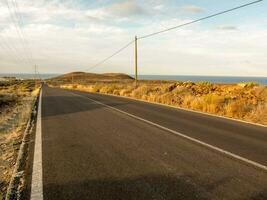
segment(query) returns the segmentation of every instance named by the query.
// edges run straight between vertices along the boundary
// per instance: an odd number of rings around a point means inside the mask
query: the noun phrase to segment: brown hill
[[[74,82],[75,80],[90,81],[107,81],[126,80],[130,80],[134,79],[130,76],[126,74],[120,73],[107,73],[99,74],[95,73],[77,72],[71,72],[73,73],[69,73],[58,76],[50,80],[59,81],[69,81],[71,82],[74,78]]]

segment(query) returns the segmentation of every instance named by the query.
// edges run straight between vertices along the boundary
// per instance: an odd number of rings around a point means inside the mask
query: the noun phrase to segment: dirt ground
[[[32,81],[12,81],[8,82],[0,82],[0,200],[5,198],[6,191],[15,165],[18,152],[26,125],[29,117],[31,113],[33,102],[38,92],[37,85]]]

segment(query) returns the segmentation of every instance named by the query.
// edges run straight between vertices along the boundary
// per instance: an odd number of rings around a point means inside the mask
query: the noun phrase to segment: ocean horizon
[[[139,75],[139,79],[146,80],[164,80],[179,81],[183,81],[202,82],[221,83],[232,83],[251,82],[256,82],[262,85],[267,85],[267,77],[256,77],[232,76],[206,76],[198,75],[200,76],[194,75]]]
[[[182,81],[202,82],[221,83],[231,83],[252,82],[256,82],[263,85],[267,85],[267,77],[256,77],[250,76],[252,77],[238,76],[210,76],[184,75],[140,75],[137,77],[141,80],[161,80]],[[0,77],[7,76],[15,77],[23,79],[28,79],[35,78],[35,74],[31,74],[5,73],[0,73]],[[52,78],[63,74],[40,74],[41,78],[46,79]],[[133,75],[129,75],[133,77],[135,76]]]

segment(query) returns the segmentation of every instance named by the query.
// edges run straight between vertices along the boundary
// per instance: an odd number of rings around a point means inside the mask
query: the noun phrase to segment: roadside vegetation
[[[0,200],[5,198],[6,191],[9,183],[16,160],[18,151],[19,150],[24,131],[25,128],[32,109],[34,99],[38,93],[38,85],[35,85],[35,81],[26,81],[12,80],[10,81],[4,81],[0,82]]]
[[[48,83],[52,86],[89,92],[108,94],[140,99],[150,102],[154,102],[193,110],[242,120],[267,125],[267,87],[253,82],[234,84],[214,84],[207,82],[185,82],[163,81],[139,81],[137,87],[134,83],[132,79],[127,80],[105,81],[89,81],[78,82],[70,84],[70,81],[61,82],[52,80]]]

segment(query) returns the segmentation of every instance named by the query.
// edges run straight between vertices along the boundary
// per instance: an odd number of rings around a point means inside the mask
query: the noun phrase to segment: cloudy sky
[[[63,73],[73,71],[81,71],[89,69],[95,64],[107,57],[133,39],[135,35],[140,36],[159,30],[177,25],[252,1],[253,0],[226,0],[222,1],[212,0],[122,0],[118,1],[112,0],[0,0],[0,73],[34,73],[34,64],[38,65],[40,73]],[[138,41],[139,51],[139,74],[191,75],[219,75],[242,76],[267,76],[267,1],[259,3],[228,14],[179,29]],[[134,46],[132,45],[108,61],[90,71],[95,72],[121,72],[133,74],[134,70]]]

